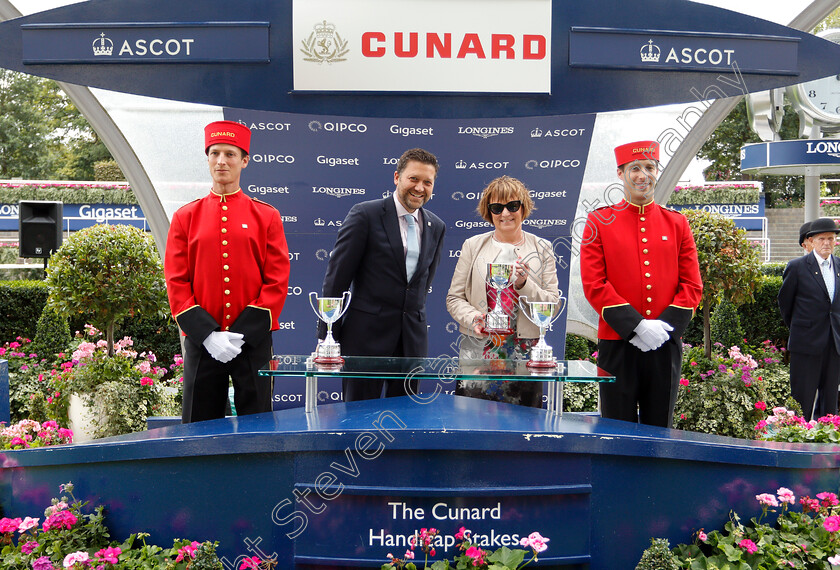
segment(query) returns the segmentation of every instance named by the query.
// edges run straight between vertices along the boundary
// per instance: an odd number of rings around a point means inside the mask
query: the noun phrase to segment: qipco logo
[[[324,131],[329,132],[336,132],[363,133],[367,131],[367,125],[363,123],[328,122],[322,122],[315,120],[309,122],[308,126],[311,131],[316,132]]]

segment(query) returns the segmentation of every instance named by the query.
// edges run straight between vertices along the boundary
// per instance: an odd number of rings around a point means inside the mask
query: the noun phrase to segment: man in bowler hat
[[[790,330],[787,348],[790,354],[790,378],[792,395],[802,408],[804,419],[809,420],[829,414],[836,414],[838,409],[838,385],[840,381],[840,294],[837,290],[840,279],[840,260],[832,254],[839,230],[831,218],[820,218],[813,221],[805,236],[813,247],[813,251],[790,261],[784,271],[782,284],[778,296],[778,302],[784,322]]]

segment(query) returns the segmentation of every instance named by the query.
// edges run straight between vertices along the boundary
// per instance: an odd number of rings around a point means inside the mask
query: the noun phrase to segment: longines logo
[[[654,44],[652,39],[650,39],[647,44],[642,46],[640,50],[640,57],[642,62],[649,63],[655,63],[659,62],[661,51],[659,47]]]
[[[113,52],[113,41],[105,36],[104,32],[101,33],[99,38],[95,39],[92,46],[94,56],[111,56]]]
[[[314,25],[313,30],[306,40],[302,40],[302,47],[300,50],[305,56],[303,61],[314,62],[320,64],[326,63],[331,64],[346,61],[346,56],[349,52],[347,41],[342,39],[336,31],[335,25],[324,20],[322,22]]]
[[[537,161],[532,159],[525,162],[525,167],[530,170],[539,169],[568,168],[578,168],[581,164],[580,160],[574,159],[558,159]]]
[[[807,142],[806,154],[825,154],[836,158],[840,158],[840,141],[820,141],[818,142]]]
[[[314,120],[309,122],[308,126],[311,131],[318,132],[322,130],[330,132],[345,132],[362,133],[367,131],[367,126],[363,123],[326,122],[323,123],[316,120]]]
[[[582,136],[585,132],[586,128],[548,129],[544,130],[536,126],[530,133],[531,138],[564,137],[569,137]]]
[[[320,187],[312,186],[312,193],[330,195],[339,198],[355,195],[363,195],[366,193],[366,189],[362,188],[332,187]]]
[[[567,219],[540,219],[528,218],[523,221],[523,225],[527,225],[542,229],[549,227],[563,226],[567,225]]]
[[[499,135],[512,134],[514,133],[514,127],[464,127],[458,126],[458,134],[466,134],[480,137],[485,139]]]
[[[285,223],[290,223],[297,222],[298,220],[297,216],[281,216],[282,222]]]

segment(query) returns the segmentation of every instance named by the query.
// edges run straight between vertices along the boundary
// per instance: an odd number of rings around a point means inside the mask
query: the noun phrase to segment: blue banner
[[[524,223],[524,229],[552,242],[557,262],[559,289],[565,294],[568,290],[570,237],[594,124],[594,115],[579,115],[485,120],[441,119],[434,120],[362,118],[278,113],[226,108],[224,118],[241,122],[252,129],[250,161],[241,179],[243,191],[276,207],[283,218],[291,263],[289,295],[280,318],[280,330],[273,335],[276,354],[309,354],[315,349],[317,318],[309,305],[308,293],[320,292],[333,243],[347,213],[354,203],[390,196],[394,188],[393,176],[399,156],[408,148],[421,147],[437,155],[441,167],[428,208],[448,225],[442,257],[427,302],[430,356],[457,355],[459,328],[445,308],[445,299],[463,242],[469,237],[493,229],[475,210],[484,187],[495,178],[504,175],[517,177],[530,189],[536,208]],[[278,380],[274,407],[300,406],[303,380]],[[546,338],[558,357],[562,357],[565,344],[565,318],[559,318]],[[339,401],[340,383],[321,386],[320,402]],[[449,384],[441,389],[451,391]]]
[[[71,204],[63,203],[63,222],[62,227],[64,231],[75,231],[101,223],[129,225],[147,230],[145,215],[139,205],[125,204]],[[18,231],[19,227],[18,204],[0,204],[0,231]]]
[[[732,219],[737,227],[747,230],[762,230],[765,222],[761,218],[765,218],[765,196],[761,192],[758,203],[750,204],[689,204],[673,205],[669,204],[668,207],[676,210],[693,209],[706,211],[723,215]]]

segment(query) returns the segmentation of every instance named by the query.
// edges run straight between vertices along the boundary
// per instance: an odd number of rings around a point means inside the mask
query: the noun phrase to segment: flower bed
[[[668,201],[668,205],[721,204],[755,204],[759,202],[760,194],[759,188],[752,184],[722,184],[720,185],[686,186],[676,186]]]

